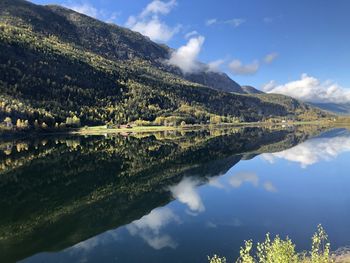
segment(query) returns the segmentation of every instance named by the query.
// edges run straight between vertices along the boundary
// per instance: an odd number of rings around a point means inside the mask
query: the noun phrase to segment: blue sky
[[[157,42],[163,42],[176,49],[186,46],[192,38],[192,49],[182,50],[189,59],[196,59],[208,63],[214,62],[215,68],[225,72],[240,84],[249,84],[258,88],[288,94],[302,99],[306,97],[310,100],[332,102],[350,102],[350,79],[350,54],[349,50],[350,36],[349,30],[350,22],[350,1],[346,0],[234,0],[163,0],[61,0],[33,0],[32,2],[40,4],[60,4],[91,15],[103,20],[129,27],[148,35]],[[186,70],[191,69],[191,61],[186,61]]]

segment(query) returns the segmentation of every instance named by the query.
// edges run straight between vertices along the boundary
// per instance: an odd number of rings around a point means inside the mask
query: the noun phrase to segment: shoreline
[[[69,131],[68,134],[83,135],[90,135],[109,134],[132,133],[148,133],[155,132],[178,131],[194,131],[204,129],[204,130],[215,129],[223,129],[239,127],[251,127],[274,126],[280,126],[307,125],[324,125],[326,124],[332,126],[333,122],[323,121],[301,121],[297,122],[276,123],[262,122],[236,123],[209,124],[205,124],[201,125],[198,124],[182,126],[139,126],[127,128],[108,128],[104,126],[92,126],[85,128],[81,128]]]
[[[91,126],[79,128],[74,128],[63,130],[53,130],[43,131],[45,130],[14,131],[0,132],[0,138],[18,137],[19,136],[27,137],[47,135],[96,135],[117,134],[146,133],[174,131],[194,131],[203,130],[226,129],[234,128],[279,126],[283,128],[290,126],[311,125],[320,125],[332,127],[346,127],[350,126],[350,123],[342,123],[325,120],[319,120],[317,121],[301,121],[272,123],[268,122],[251,122],[233,123],[211,124],[199,124],[180,126],[138,126],[127,128],[107,128],[106,125],[96,126]]]

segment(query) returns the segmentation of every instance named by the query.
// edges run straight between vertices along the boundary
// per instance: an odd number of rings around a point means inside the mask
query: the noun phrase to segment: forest
[[[65,129],[83,126],[135,123],[139,125],[168,125],[247,122],[268,120],[275,117],[290,118],[297,120],[313,120],[329,117],[327,113],[291,98],[282,95],[274,96],[266,94],[244,94],[239,85],[223,74],[202,72],[189,76],[182,74],[178,68],[170,67],[162,62],[169,53],[169,48],[155,43],[139,34],[115,25],[111,25],[57,6],[38,6],[22,0],[7,1],[1,0],[0,6],[0,130],[6,131],[47,130]],[[225,88],[234,92],[228,92]]]

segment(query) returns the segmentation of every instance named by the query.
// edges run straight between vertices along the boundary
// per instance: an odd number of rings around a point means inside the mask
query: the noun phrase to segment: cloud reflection
[[[221,189],[225,189],[225,185],[224,184],[220,182],[220,176],[216,176],[214,177],[210,177],[206,179],[208,179],[208,183],[206,183],[210,186]]]
[[[240,172],[235,175],[230,177],[229,180],[230,185],[236,188],[238,188],[244,183],[250,183],[254,186],[257,187],[259,183],[259,179],[257,175],[255,173],[251,172]]]
[[[136,236],[140,236],[148,245],[157,250],[167,247],[172,248],[177,248],[177,244],[172,237],[166,234],[162,234],[161,231],[167,225],[174,222],[179,223],[180,221],[178,217],[168,208],[158,208],[153,210],[149,214],[144,216],[140,219],[133,222],[126,227],[131,235]]]
[[[197,213],[202,212],[206,209],[205,208],[202,201],[200,196],[196,190],[196,187],[200,184],[197,180],[189,178],[184,178],[180,183],[176,185],[169,188],[174,198],[175,198],[180,202],[187,205],[193,215],[193,212]]]
[[[302,168],[305,168],[321,161],[329,161],[336,158],[339,155],[345,152],[350,152],[350,136],[338,136],[340,137],[324,138],[315,138],[300,144],[290,149],[281,152],[275,153],[267,153],[262,155],[263,158],[273,164],[277,159],[282,159],[287,160],[293,162],[299,163]]]
[[[80,242],[69,248],[69,252],[72,254],[79,252],[80,253],[87,253],[97,247],[101,245],[113,242],[120,239],[118,232],[118,229],[113,229],[115,230],[110,230],[97,236],[91,238],[84,241]]]
[[[269,192],[277,192],[277,191],[276,187],[271,183],[273,182],[267,181],[263,184],[264,189]]]
[[[256,188],[260,187],[269,192],[277,192],[277,188],[275,187],[271,181],[261,181],[258,176],[255,172],[238,172],[238,173],[231,175],[229,175],[223,182],[222,178],[218,177],[214,177],[210,179],[209,180],[208,185],[215,188],[228,190],[229,189],[233,187],[234,188],[239,188],[244,184],[250,184]]]

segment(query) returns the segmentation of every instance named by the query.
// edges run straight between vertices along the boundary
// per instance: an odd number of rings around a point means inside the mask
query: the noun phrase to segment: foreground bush
[[[253,254],[253,241],[251,240],[245,241],[245,245],[240,250],[240,256],[236,262],[239,263],[329,263],[334,262],[330,253],[330,244],[328,241],[328,236],[322,226],[318,225],[317,231],[312,238],[312,242],[311,251],[301,253],[297,253],[295,249],[295,245],[288,237],[284,240],[277,236],[271,241],[270,236],[271,235],[267,234],[264,242],[258,243]],[[210,263],[226,263],[226,258],[222,258],[215,255],[212,258],[208,258]]]

